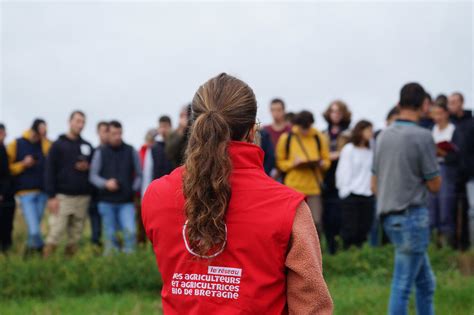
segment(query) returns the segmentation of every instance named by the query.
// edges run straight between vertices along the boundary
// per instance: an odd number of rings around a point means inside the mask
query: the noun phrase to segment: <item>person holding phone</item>
[[[313,219],[319,234],[323,229],[321,220],[323,211],[321,197],[324,174],[329,168],[331,164],[328,139],[319,130],[313,127],[314,122],[314,118],[312,113],[308,111],[302,111],[295,116],[294,120],[294,125],[290,132],[283,134],[278,141],[276,152],[277,167],[285,173],[284,179],[283,183],[288,186],[305,195],[313,216]]]
[[[46,129],[46,122],[42,119],[35,119],[30,129],[24,132],[22,136],[16,139],[7,146],[7,151],[11,175],[13,176],[14,188],[16,195],[19,200],[28,231],[27,245],[25,251],[25,258],[34,254],[41,254],[44,244],[41,233],[41,222],[47,200],[47,196],[44,192],[44,175],[45,159],[50,149],[51,143],[42,135]]]
[[[45,181],[45,190],[48,195],[49,223],[49,229],[43,254],[46,258],[54,252],[66,233],[68,238],[65,250],[66,255],[73,256],[77,250],[77,245],[82,235],[84,226],[86,220],[92,191],[92,187],[88,180],[90,164],[93,152],[93,146],[80,136],[86,122],[86,115],[81,111],[73,111],[69,118],[69,131],[58,138],[53,144],[46,160]]]

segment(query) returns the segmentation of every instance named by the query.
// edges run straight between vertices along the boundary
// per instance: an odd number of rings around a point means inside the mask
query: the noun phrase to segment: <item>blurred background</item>
[[[464,93],[466,107],[472,107],[473,83],[473,5],[471,1],[317,2],[294,3],[246,2],[205,3],[191,2],[82,2],[4,1],[1,5],[1,92],[0,119],[9,125],[9,142],[30,125],[37,115],[47,120],[49,127],[49,137],[53,139],[66,130],[68,115],[74,109],[82,109],[89,117],[83,137],[96,145],[95,124],[98,120],[120,119],[124,125],[125,140],[136,146],[141,144],[145,130],[155,126],[159,114],[170,114],[176,124],[180,108],[191,100],[198,86],[217,73],[226,72],[245,80],[254,90],[258,100],[260,121],[267,123],[272,120],[267,106],[272,97],[281,97],[286,101],[289,112],[307,108],[319,116],[332,99],[340,98],[346,101],[354,113],[354,122],[363,116],[381,127],[387,111],[397,102],[399,89],[405,81],[418,81],[434,96],[459,90]],[[322,129],[325,125],[322,118],[317,116],[317,125]]]

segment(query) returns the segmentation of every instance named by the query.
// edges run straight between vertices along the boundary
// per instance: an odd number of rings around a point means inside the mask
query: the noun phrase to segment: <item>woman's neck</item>
[[[440,130],[443,130],[449,126],[449,121],[446,121],[438,123],[438,126]]]
[[[286,121],[282,121],[280,122],[274,121],[274,123],[272,125],[273,129],[277,131],[281,131],[281,130],[285,129],[285,128],[287,125]]]

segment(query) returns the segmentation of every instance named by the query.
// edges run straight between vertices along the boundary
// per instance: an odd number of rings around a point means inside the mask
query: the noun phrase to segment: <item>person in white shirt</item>
[[[354,246],[361,247],[366,240],[372,224],[374,215],[374,201],[373,194],[371,190],[371,172],[373,157],[373,152],[371,148],[371,144],[373,137],[373,125],[369,121],[361,120],[355,126],[352,133],[350,142],[343,147],[336,172],[336,183],[341,201],[342,215],[341,236],[343,240],[343,245],[345,249]]]
[[[430,225],[432,230],[436,230],[436,243],[438,247],[443,247],[449,245],[455,248],[456,206],[457,195],[456,192],[456,186],[459,175],[458,167],[460,163],[460,157],[458,147],[460,143],[459,135],[454,124],[450,122],[448,107],[444,102],[436,102],[432,109],[432,116],[435,123],[432,130],[433,139],[437,146],[437,154],[442,180],[441,188],[439,192],[435,193],[431,193],[428,202],[428,207],[430,211]]]

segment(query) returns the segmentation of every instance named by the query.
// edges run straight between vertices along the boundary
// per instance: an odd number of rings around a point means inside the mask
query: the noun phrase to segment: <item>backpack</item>
[[[285,146],[285,159],[288,159],[289,157],[290,146],[291,140],[293,136],[293,132],[291,130],[288,134],[288,135]],[[321,142],[320,138],[318,134],[317,133],[314,137],[314,138],[316,142],[316,147],[317,151],[321,157]],[[287,173],[283,172],[281,172],[282,176],[282,183],[284,183]],[[315,175],[319,186],[322,187],[322,185],[318,178],[317,179],[317,175]]]

